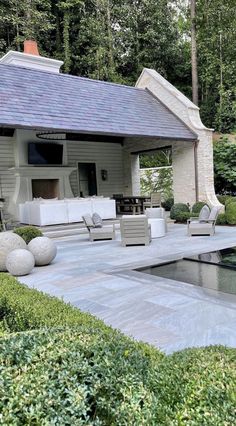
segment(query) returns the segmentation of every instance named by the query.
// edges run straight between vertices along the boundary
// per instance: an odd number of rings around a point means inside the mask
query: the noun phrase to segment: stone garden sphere
[[[46,237],[37,237],[33,239],[32,239],[28,245],[28,248],[33,255],[34,255],[35,261],[35,265],[40,266],[46,265],[50,264],[55,257],[57,253],[57,249],[55,244],[50,238]]]
[[[20,276],[29,274],[32,270],[35,264],[35,260],[33,255],[29,250],[25,249],[15,249],[8,254],[6,260],[6,268],[8,272],[12,275],[16,276]]]
[[[7,256],[12,250],[17,249],[24,249],[28,248],[23,238],[16,234],[10,231],[6,231],[4,232],[0,232],[0,271],[6,271],[6,258]]]

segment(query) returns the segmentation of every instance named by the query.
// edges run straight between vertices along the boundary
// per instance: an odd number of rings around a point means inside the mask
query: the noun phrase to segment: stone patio
[[[55,240],[58,248],[58,254],[54,262],[49,266],[35,268],[31,274],[20,278],[21,282],[51,295],[59,297],[84,311],[89,312],[101,319],[106,323],[128,335],[151,344],[168,353],[192,346],[203,346],[215,344],[222,344],[236,348],[236,296],[229,295],[208,289],[145,274],[134,270],[139,267],[161,263],[165,260],[176,259],[191,255],[224,248],[236,245],[236,228],[228,227],[217,227],[215,237],[186,237],[186,225],[179,225],[169,224],[167,236],[152,240],[151,246],[143,246],[121,247],[119,230],[116,231],[116,241],[107,241],[89,242],[87,234],[59,238]]]

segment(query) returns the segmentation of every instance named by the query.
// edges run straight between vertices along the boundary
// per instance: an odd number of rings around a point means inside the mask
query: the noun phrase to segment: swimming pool
[[[163,264],[137,269],[141,272],[177,281],[179,281],[198,286],[231,294],[236,294],[236,247],[232,248],[201,254],[180,260],[167,262]]]

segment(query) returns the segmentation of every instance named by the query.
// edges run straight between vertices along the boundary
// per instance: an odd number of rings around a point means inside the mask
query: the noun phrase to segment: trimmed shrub
[[[40,229],[36,228],[38,227],[30,226],[25,226],[23,227],[15,228],[13,232],[20,236],[25,240],[26,244],[27,244],[33,239],[36,237],[44,236]]]
[[[5,328],[11,332],[16,332],[45,327],[52,327],[64,325],[75,326],[84,325],[95,326],[111,330],[111,328],[105,326],[103,322],[99,320],[95,320],[92,315],[84,313],[68,304],[67,304],[55,297],[49,296],[37,290],[31,289],[24,285],[19,283],[16,279],[3,273],[0,273],[0,321],[4,320]]]
[[[25,332],[6,337],[0,341],[0,364],[1,372],[0,407],[2,424],[37,425],[45,424],[71,425],[187,425],[233,425],[235,418],[235,395],[236,375],[235,370],[236,350],[222,347],[214,347],[186,350],[168,357],[160,354],[155,358],[143,353],[131,339],[125,339],[121,336],[108,336],[101,330],[89,328],[77,327]]]
[[[235,415],[236,359],[236,350],[219,346],[213,347],[188,349],[174,354],[165,358],[159,366],[154,377],[156,385],[155,391],[158,393],[158,420],[156,424],[160,425],[199,426],[208,426],[225,425],[229,426],[235,423]]]
[[[197,202],[193,205],[191,210],[193,214],[194,217],[194,215],[198,216],[201,210],[204,205],[208,205],[206,204],[208,203],[200,201],[198,202]]]
[[[176,203],[171,207],[170,214],[170,218],[173,220],[175,220],[177,215],[182,212],[190,212],[190,210],[187,204],[181,203]]]
[[[219,214],[217,218],[216,225],[225,225],[227,224],[226,215],[225,213],[220,213],[222,214]]]
[[[170,198],[166,199],[166,200],[162,202],[162,206],[166,211],[170,211],[172,206],[174,205],[174,198]]]
[[[217,198],[220,203],[224,205],[225,205],[226,202],[228,198],[232,198],[231,196],[225,195],[217,195]]]
[[[225,201],[225,206],[227,209],[227,206],[231,204],[236,202],[236,197],[234,197],[228,196],[226,200]]]
[[[226,205],[226,209],[225,214],[227,223],[231,225],[236,225],[236,202],[231,202]]]
[[[236,351],[225,347],[213,347],[185,350],[167,357],[149,345],[136,342],[107,326],[101,321],[88,314],[83,313],[68,304],[18,283],[14,278],[2,273],[0,277],[0,322],[4,331],[31,330],[7,335],[0,339],[0,364],[1,376],[0,399],[1,424],[67,425],[125,425],[129,424],[140,425],[228,425],[234,424],[235,417]]]
[[[177,212],[175,216],[175,221],[179,223],[187,223],[187,220],[193,215],[189,212]]]

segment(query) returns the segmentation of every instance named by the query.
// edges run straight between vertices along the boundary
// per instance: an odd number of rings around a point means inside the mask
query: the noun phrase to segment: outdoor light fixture
[[[107,170],[102,169],[101,172],[101,178],[104,182],[105,181],[108,179],[108,174]]]
[[[60,132],[47,131],[43,132],[40,132],[36,133],[37,138],[45,140],[51,140],[55,141],[66,140],[66,133]]]

